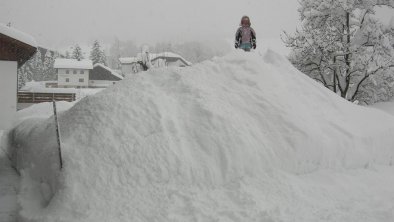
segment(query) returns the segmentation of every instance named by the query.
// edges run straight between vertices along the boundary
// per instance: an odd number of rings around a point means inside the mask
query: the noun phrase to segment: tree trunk
[[[334,56],[333,62],[334,66],[333,77],[333,90],[336,94],[337,92],[337,86],[336,84],[337,80],[336,82],[337,74],[336,61],[336,57]]]
[[[345,77],[346,85],[345,90],[341,92],[341,96],[346,99],[347,99],[347,93],[349,89],[350,85],[350,67],[351,63],[350,58],[351,58],[350,49],[351,38],[350,33],[350,13],[348,12],[346,12],[346,50],[345,55],[346,73],[345,72],[346,79]]]

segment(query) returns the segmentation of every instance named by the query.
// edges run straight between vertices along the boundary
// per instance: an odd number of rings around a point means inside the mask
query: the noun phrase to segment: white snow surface
[[[16,121],[15,123],[16,125],[22,122],[27,119],[36,118],[45,118],[45,119],[50,117],[54,114],[53,109],[53,103],[51,102],[43,102],[45,103],[41,103],[35,104],[29,107],[22,110],[18,111],[16,117]],[[59,102],[56,102],[57,111],[60,112],[70,109],[76,102],[57,101]]]
[[[89,70],[93,69],[93,65],[92,61],[87,59],[78,61],[79,60],[73,59],[63,59],[57,58],[59,59],[55,59],[54,68],[69,69],[85,69]]]
[[[45,86],[47,82],[54,82],[52,81],[30,81],[32,82],[27,82],[26,85],[21,88],[20,91],[24,92],[45,93],[75,93],[76,95],[76,99],[78,100],[90,95],[92,95],[103,90],[103,88],[51,88],[46,88],[46,86]]]
[[[64,169],[59,173],[53,122],[53,118],[23,121],[13,131],[14,139],[18,147],[15,152],[24,150],[24,163],[19,163],[23,173],[22,191],[20,195],[21,217],[30,221],[169,221],[173,222],[198,221],[292,221],[315,222],[319,221],[368,222],[394,221],[394,170],[392,166],[394,153],[394,117],[378,110],[354,105],[342,99],[299,72],[283,57],[271,51],[264,54],[237,52],[183,69],[178,68],[160,69],[134,75],[101,92],[83,99],[59,115],[62,138]]]
[[[57,83],[57,81],[29,81],[31,82],[26,82],[26,84],[19,90],[22,91],[32,92],[43,93],[74,93],[78,90],[74,88],[46,88],[46,83]]]
[[[8,26],[2,23],[0,23],[0,33],[10,37],[24,43],[34,47],[37,47],[37,43],[35,39],[31,36],[16,29],[12,27],[8,27]]]
[[[376,103],[377,104],[372,105],[372,107],[383,111],[392,115],[394,115],[394,100],[392,100],[392,101]]]

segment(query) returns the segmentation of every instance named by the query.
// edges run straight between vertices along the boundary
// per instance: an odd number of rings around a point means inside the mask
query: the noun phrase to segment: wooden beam
[[[17,61],[18,63],[18,67],[22,66],[22,65],[34,55],[37,50],[37,48],[29,45],[23,42],[22,42],[0,33],[0,60],[11,61]]]

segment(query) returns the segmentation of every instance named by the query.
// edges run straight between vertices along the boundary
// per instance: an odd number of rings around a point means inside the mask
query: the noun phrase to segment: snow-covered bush
[[[374,8],[377,3],[372,0],[361,1],[353,0],[342,1],[320,0],[302,0],[299,10],[302,22],[302,30],[297,30],[294,35],[285,34],[285,43],[292,48],[290,59],[297,68],[326,87],[350,101],[360,100],[360,102],[373,102],[387,98],[391,95],[391,88],[394,72],[389,68],[394,67],[393,31],[384,27],[374,16]]]

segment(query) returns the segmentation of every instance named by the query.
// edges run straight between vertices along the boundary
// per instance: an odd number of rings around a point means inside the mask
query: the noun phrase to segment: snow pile
[[[4,24],[0,23],[0,33],[4,35],[8,36],[19,41],[34,47],[37,47],[37,43],[33,37],[29,35],[11,27],[9,27]]]
[[[36,118],[48,118],[52,116],[53,114],[53,103],[51,102],[45,102],[43,103],[35,104],[25,109],[18,111],[16,117],[16,124],[17,124],[27,119]],[[67,110],[72,107],[75,103],[76,102],[57,101],[59,102],[56,102],[57,111],[59,112]]]
[[[372,105],[372,107],[383,111],[392,115],[394,115],[394,99],[393,101],[385,102],[375,103],[377,104]]]
[[[183,69],[178,68],[160,69],[131,76],[114,86],[94,95],[83,99],[59,116],[63,144],[64,170],[59,174],[53,119],[23,122],[13,130],[15,152],[23,150],[25,160],[18,163],[24,178],[21,195],[22,217],[34,221],[248,221],[389,221],[393,220],[394,178],[393,169],[380,167],[391,165],[394,154],[394,117],[376,110],[358,106],[348,103],[300,73],[284,58],[268,50],[265,54],[235,52],[230,55]],[[352,200],[358,203],[351,209]]]

